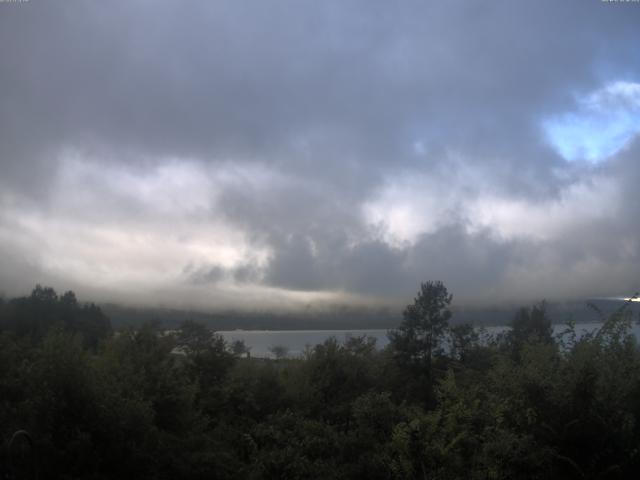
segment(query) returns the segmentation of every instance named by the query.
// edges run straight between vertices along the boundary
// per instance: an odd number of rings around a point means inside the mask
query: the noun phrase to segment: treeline
[[[79,304],[71,292],[58,296],[52,289],[37,287],[29,297],[0,302],[0,432],[5,441],[0,464],[1,478],[306,479],[403,479],[634,478],[640,466],[640,352],[630,331],[632,317],[625,307],[611,314],[597,333],[578,336],[570,323],[562,335],[554,337],[544,304],[519,310],[510,331],[500,336],[480,338],[471,326],[449,326],[451,297],[441,282],[423,283],[414,302],[405,309],[399,329],[390,332],[390,345],[378,351],[373,338],[330,339],[308,351],[303,358],[273,360],[245,358],[242,345],[231,346],[201,324],[186,321],[176,333],[168,336],[152,324],[113,332],[98,306]],[[14,460],[7,443],[13,432],[24,428],[33,440],[33,448]]]

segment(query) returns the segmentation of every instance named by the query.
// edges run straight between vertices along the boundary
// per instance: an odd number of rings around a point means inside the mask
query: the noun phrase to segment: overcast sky
[[[0,4],[0,290],[7,295],[27,292],[36,282],[76,291],[83,297],[174,306],[288,308],[314,303],[391,303],[410,299],[423,280],[443,280],[458,303],[521,302],[626,295],[640,289],[640,3],[576,1],[407,1],[347,0],[165,1],[33,0]]]

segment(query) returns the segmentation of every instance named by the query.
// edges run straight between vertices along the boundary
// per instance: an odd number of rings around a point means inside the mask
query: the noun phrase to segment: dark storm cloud
[[[323,174],[317,163],[343,163],[350,156],[363,163],[394,168],[407,159],[406,150],[415,137],[422,137],[435,154],[443,148],[472,149],[480,157],[511,157],[516,149],[540,153],[532,131],[534,117],[571,101],[570,91],[597,86],[596,62],[613,63],[612,69],[619,69],[615,56],[627,61],[631,55],[637,14],[624,8],[610,8],[583,2],[495,2],[473,5],[463,2],[405,2],[400,6],[381,2],[188,2],[36,2],[17,8],[3,7],[1,37],[3,65],[3,158],[30,159],[65,144],[120,150],[132,149],[146,156],[180,155],[207,158],[234,156],[290,163],[305,170],[292,144],[307,141],[313,152],[312,170]]]
[[[639,197],[628,177],[637,173],[634,161],[622,156],[603,172],[568,164],[545,142],[541,126],[543,118],[576,108],[576,94],[586,94],[615,79],[637,80],[640,8],[591,1],[495,2],[270,1],[266,2],[192,1],[32,2],[0,5],[0,188],[0,213],[22,208],[62,214],[51,207],[63,193],[55,182],[70,151],[108,176],[115,167],[141,177],[170,161],[202,164],[206,176],[218,170],[237,177],[214,185],[209,215],[245,232],[251,245],[271,252],[266,262],[243,261],[236,267],[221,267],[196,259],[189,273],[176,266],[177,277],[196,283],[253,282],[295,290],[332,290],[390,296],[411,290],[424,278],[441,278],[468,294],[479,291],[498,296],[509,291],[509,276],[520,267],[541,270],[531,278],[545,279],[548,266],[533,264],[549,250],[556,252],[549,262],[570,268],[578,264],[618,266],[630,259],[611,252],[624,236],[626,252],[638,252],[631,240],[639,229],[618,217],[577,228],[575,238],[569,232],[542,242],[526,238],[505,238],[488,226],[468,228],[475,220],[467,206],[488,192],[506,201],[522,201],[533,208],[554,198],[560,202],[568,189],[590,176],[619,184],[630,197],[623,211],[634,215]],[[362,210],[400,176],[431,178],[415,195],[452,191],[454,197],[443,201],[451,212],[447,221],[418,234],[410,243],[389,242]],[[130,226],[154,215],[153,208],[125,189],[107,188],[89,175],[85,187],[104,200],[92,210],[65,214],[77,222],[87,215]],[[2,256],[11,256],[17,242],[4,242]],[[155,221],[149,235],[164,234]],[[241,179],[261,171],[261,178]],[[585,292],[593,286],[585,279]]]
[[[485,233],[469,234],[459,226],[452,226],[428,235],[423,235],[415,245],[404,249],[395,248],[381,241],[368,241],[353,247],[342,245],[338,248],[324,250],[320,253],[312,251],[309,239],[294,237],[283,248],[279,249],[268,269],[266,279],[275,285],[291,289],[342,289],[346,291],[392,297],[403,296],[414,290],[417,285],[426,278],[438,278],[446,281],[453,291],[465,292],[467,296],[475,290],[486,294],[484,282],[493,287],[501,278],[509,260],[513,257],[512,246],[491,239]]]

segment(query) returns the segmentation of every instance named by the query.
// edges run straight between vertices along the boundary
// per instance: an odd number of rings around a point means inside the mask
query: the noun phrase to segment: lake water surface
[[[286,347],[289,356],[293,357],[302,355],[306,348],[320,344],[330,337],[335,337],[342,342],[350,336],[361,336],[365,335],[376,338],[376,347],[384,348],[389,342],[386,329],[354,329],[350,330],[247,330],[217,331],[229,342],[241,340],[251,349],[251,355],[255,357],[268,358],[273,358],[270,348],[276,346]],[[578,336],[597,330],[603,324],[596,322],[576,324],[576,332]],[[510,328],[504,326],[495,326],[493,327],[485,327],[486,334],[495,335]],[[556,335],[568,328],[562,324],[557,324],[553,326]],[[640,339],[640,326],[633,324],[632,331],[636,337]]]

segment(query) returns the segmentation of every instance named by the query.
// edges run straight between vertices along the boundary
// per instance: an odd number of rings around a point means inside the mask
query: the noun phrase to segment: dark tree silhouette
[[[535,342],[548,344],[553,342],[552,332],[553,332],[551,321],[547,314],[545,301],[531,307],[532,308],[524,307],[518,309],[511,324],[512,329],[509,335],[510,344],[513,350],[516,355],[525,343]]]
[[[433,355],[440,349],[441,342],[447,330],[449,321],[452,315],[449,306],[453,297],[441,281],[421,283],[421,287],[412,305],[408,305],[403,312],[403,320],[399,328],[389,333],[390,342],[393,349],[395,358],[403,365],[422,371],[431,377]]]

